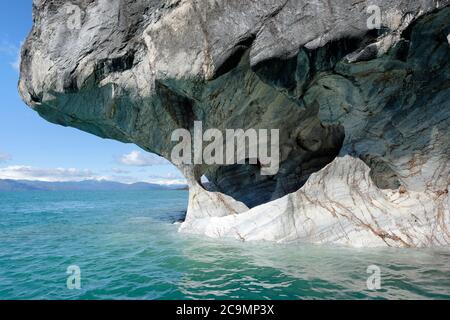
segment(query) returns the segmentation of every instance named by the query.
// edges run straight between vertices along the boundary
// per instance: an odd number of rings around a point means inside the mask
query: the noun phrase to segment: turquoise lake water
[[[140,191],[112,192],[44,192],[0,193],[0,299],[361,299],[374,298],[413,299],[450,298],[450,249],[421,250],[403,249],[358,249],[312,246],[297,244],[281,245],[265,243],[243,243],[226,240],[215,240],[177,233],[177,226],[172,223],[182,216],[187,204],[187,191]],[[371,265],[377,265],[381,271],[381,290],[368,290],[366,282],[369,275],[366,268]],[[81,290],[67,289],[67,268],[73,265],[79,266],[81,273]]]

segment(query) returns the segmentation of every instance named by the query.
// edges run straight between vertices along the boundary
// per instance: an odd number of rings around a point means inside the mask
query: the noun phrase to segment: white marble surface
[[[370,168],[360,160],[347,156],[339,158],[318,173],[313,174],[305,186],[296,192],[282,198],[240,213],[233,211],[224,216],[223,211],[218,215],[211,216],[210,212],[215,210],[216,204],[203,203],[201,213],[196,202],[190,201],[188,220],[180,227],[180,232],[203,234],[212,237],[231,237],[241,241],[251,241],[260,240],[280,242],[297,241],[318,244],[334,244],[358,247],[378,247],[382,246],[401,247],[418,247],[445,246],[450,244],[450,204],[448,192],[435,192],[428,190],[421,192],[409,191],[402,187],[397,190],[381,190],[376,187],[369,176]],[[191,199],[197,195],[205,197],[204,192],[194,188],[191,193]],[[213,197],[221,196],[216,193]]]

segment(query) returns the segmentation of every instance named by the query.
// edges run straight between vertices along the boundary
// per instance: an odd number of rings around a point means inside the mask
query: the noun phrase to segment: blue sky
[[[66,128],[49,123],[41,118],[21,101],[17,91],[18,74],[18,55],[21,44],[31,29],[32,22],[31,7],[32,0],[0,1],[0,162],[0,179],[19,179],[57,181],[67,180],[104,179],[126,182],[144,181],[160,183],[183,182],[182,177],[176,168],[169,164],[161,164],[160,159],[141,150],[137,147],[109,140],[105,140],[71,128]]]

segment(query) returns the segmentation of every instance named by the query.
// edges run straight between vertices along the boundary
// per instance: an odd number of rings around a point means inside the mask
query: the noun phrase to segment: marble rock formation
[[[260,165],[178,165],[189,182],[190,193],[187,217],[180,231],[217,237],[231,237],[241,240],[295,241],[363,246],[427,247],[450,245],[450,199],[448,193],[450,177],[450,8],[448,0],[374,0],[370,1],[282,0],[73,0],[34,0],[34,26],[23,47],[19,90],[25,102],[49,122],[74,127],[101,137],[133,144],[169,159],[175,143],[171,141],[171,133],[180,127],[192,131],[195,121],[202,121],[204,129],[280,129],[280,171],[274,176],[260,175]],[[202,175],[207,175],[214,191],[207,191],[201,183]]]

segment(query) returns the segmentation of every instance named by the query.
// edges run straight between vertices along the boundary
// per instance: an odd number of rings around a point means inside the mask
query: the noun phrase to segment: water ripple
[[[450,299],[450,249],[368,249],[364,250],[335,247],[306,246],[297,244],[281,245],[266,243],[244,243],[178,234],[172,222],[182,218],[188,195],[183,191],[146,192],[93,192],[9,193],[0,194],[0,299],[434,299]],[[71,265],[78,265],[82,272],[82,290],[67,290],[67,267]],[[367,268],[372,264],[381,268],[381,289],[373,291],[367,288]]]

